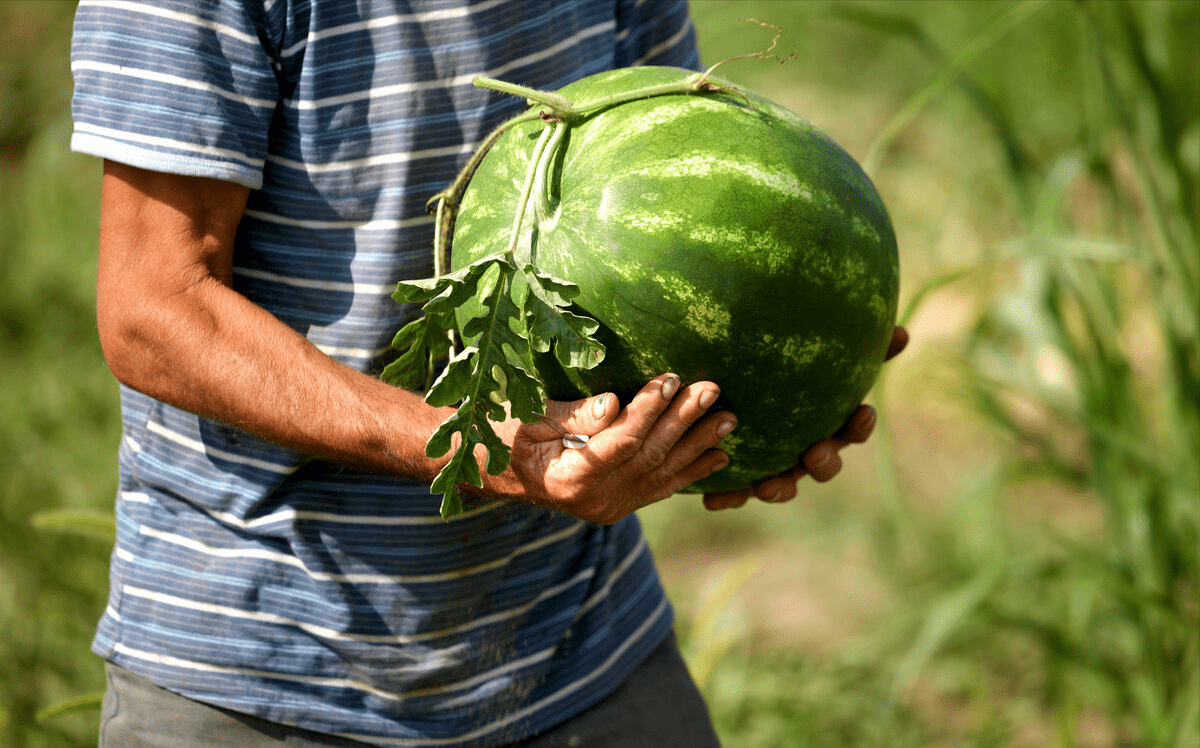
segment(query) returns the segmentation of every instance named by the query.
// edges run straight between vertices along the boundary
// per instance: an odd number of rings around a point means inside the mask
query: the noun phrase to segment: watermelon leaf
[[[397,333],[392,342],[393,348],[403,351],[402,355],[387,365],[379,377],[392,385],[409,389],[423,388],[428,380],[432,364],[446,357],[451,347],[451,339],[447,331],[445,321],[426,315],[412,321]]]
[[[579,369],[592,369],[604,359],[605,347],[592,336],[600,325],[594,320],[568,311],[571,299],[579,294],[578,286],[543,272],[529,263],[522,269],[531,292],[526,305],[532,346],[540,353],[548,352],[553,344],[555,355],[562,366]]]
[[[512,417],[535,424],[544,413],[545,389],[536,374],[533,353],[553,351],[563,367],[593,369],[606,354],[603,345],[593,337],[599,323],[568,310],[580,289],[576,285],[543,272],[530,263],[519,266],[514,256],[531,192],[546,190],[545,179],[535,180],[538,164],[545,169],[562,142],[567,124],[549,120],[530,165],[505,252],[486,255],[458,271],[430,279],[401,281],[392,297],[399,303],[422,303],[424,316],[405,325],[394,337],[392,346],[403,353],[382,371],[383,381],[414,389],[424,385],[426,402],[436,407],[457,406],[456,412],[444,421],[426,443],[426,455],[435,459],[454,449],[454,453],[432,483],[431,491],[443,494],[441,513],[446,520],[462,511],[459,485],[466,483],[482,488],[482,479],[474,452],[476,445],[484,446],[488,474],[500,475],[510,463],[510,450],[491,425]],[[466,182],[460,179],[439,200],[439,212],[447,201],[454,207]],[[436,381],[432,376],[438,361],[449,359]],[[465,347],[454,354],[455,333]],[[454,434],[459,434],[458,446],[454,448]]]
[[[475,296],[490,293],[488,272],[495,263],[495,257],[485,257],[451,274],[429,279],[401,280],[392,296],[399,303],[423,303],[423,316],[411,321],[398,331],[391,344],[392,348],[402,351],[402,355],[387,365],[381,373],[380,379],[393,385],[410,389],[428,389],[436,364],[447,357],[452,349],[453,333],[457,328],[456,311],[468,304]]]
[[[487,473],[499,476],[510,463],[510,450],[491,425],[512,416],[529,423],[537,422],[544,411],[544,389],[533,369],[532,350],[544,352],[553,347],[564,365],[593,367],[603,356],[603,346],[591,337],[599,324],[566,310],[579,288],[527,265],[519,269],[511,254],[504,253],[487,256],[454,273],[434,279],[401,282],[393,298],[406,302],[424,302],[424,316],[405,325],[393,339],[393,346],[404,351],[381,375],[389,383],[414,388],[426,380],[434,363],[448,359],[440,375],[426,389],[425,401],[436,407],[456,406],[456,411],[441,424],[425,445],[427,457],[438,458],[454,449],[454,453],[432,483],[431,490],[443,495],[441,513],[446,519],[461,512],[460,484],[482,487],[480,468],[474,452],[476,445],[485,447]],[[461,351],[452,352],[452,334],[457,332],[466,345]]]

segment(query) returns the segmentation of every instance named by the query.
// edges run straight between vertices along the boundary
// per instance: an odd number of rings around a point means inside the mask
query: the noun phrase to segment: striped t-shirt
[[[610,693],[666,635],[673,619],[636,518],[603,528],[527,505],[467,501],[465,513],[446,524],[438,514],[439,499],[419,484],[319,461],[125,389],[122,393],[124,432],[119,451],[118,538],[111,569],[111,595],[93,646],[98,654],[184,696],[303,728],[394,746],[492,746],[523,738],[567,719]],[[74,150],[154,170],[231,180],[253,188],[235,244],[233,286],[335,359],[362,371],[377,372],[388,359],[391,336],[415,313],[389,298],[397,280],[431,275],[432,227],[424,202],[448,183],[488,131],[525,106],[522,101],[471,86],[478,74],[551,90],[603,69],[644,63],[697,67],[695,40],[684,0],[237,0],[179,1],[82,0],[72,45]]]

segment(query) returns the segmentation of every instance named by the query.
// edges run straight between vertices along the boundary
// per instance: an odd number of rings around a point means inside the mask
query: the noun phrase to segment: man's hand
[[[829,438],[817,443],[804,452],[796,466],[781,474],[764,480],[750,488],[731,491],[706,493],[703,500],[707,509],[714,510],[742,507],[752,497],[768,502],[776,503],[789,501],[797,495],[797,483],[804,475],[809,475],[819,482],[829,481],[841,471],[842,463],[839,452],[851,444],[863,443],[870,437],[876,421],[876,411],[868,405],[861,405],[850,417],[840,430]],[[885,360],[890,360],[901,352],[909,342],[909,333],[902,327],[895,327]]]
[[[502,437],[512,444],[512,466],[500,479],[509,483],[500,493],[514,492],[523,500],[546,505],[596,524],[613,524],[640,508],[668,497],[728,464],[727,455],[714,448],[737,424],[733,413],[707,413],[720,391],[711,381],[682,386],[678,377],[667,373],[649,382],[623,410],[613,395],[606,394],[570,403],[551,401],[546,408],[549,423],[525,424],[511,420],[502,426]],[[583,449],[566,448],[561,430],[590,437]]]

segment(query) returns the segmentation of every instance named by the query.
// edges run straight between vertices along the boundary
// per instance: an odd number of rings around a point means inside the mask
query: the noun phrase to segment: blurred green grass
[[[681,615],[681,636],[728,748],[867,746],[1200,746],[1196,533],[1200,486],[1196,271],[1200,168],[1200,3],[1193,0],[1008,2],[947,0],[694,2],[693,11],[707,63],[767,47],[773,32],[737,19],[751,17],[782,27],[778,52],[796,54],[787,64],[743,59],[719,70],[804,114],[869,165],[897,226],[912,342],[872,395],[882,419],[872,443],[847,451],[844,475],[824,486],[808,482],[792,504],[707,515],[693,498],[679,497],[643,511],[645,526]],[[45,510],[111,511],[119,426],[116,389],[96,344],[93,302],[99,163],[68,153],[70,1],[0,2],[0,450],[0,744],[14,748],[62,748],[95,745],[94,711],[36,723],[39,708],[102,687],[102,669],[87,647],[104,602],[106,544],[85,535],[34,529],[32,516]]]
[[[95,745],[95,713],[71,716],[41,726],[34,723],[35,712],[54,702],[103,687],[103,672],[87,647],[106,599],[107,546],[88,537],[36,531],[30,521],[35,512],[56,508],[110,512],[117,484],[113,456],[120,430],[116,385],[105,368],[96,337],[94,318],[95,248],[98,211],[99,164],[68,153],[70,81],[68,53],[73,4],[66,2],[0,2],[0,455],[0,644],[0,744],[16,748]]]

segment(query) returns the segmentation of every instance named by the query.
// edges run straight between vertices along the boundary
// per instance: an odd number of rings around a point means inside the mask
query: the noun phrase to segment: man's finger
[[[844,443],[837,445],[839,449],[847,443],[863,443],[867,441],[872,433],[877,421],[877,413],[874,408],[868,405],[860,405],[841,428],[833,435],[832,440]]]
[[[667,410],[680,388],[679,378],[672,374],[666,374],[655,378],[640,390],[629,404],[617,414],[608,427],[599,432],[588,442],[587,449],[601,463],[611,468],[624,463],[637,455],[651,430],[663,412]]]
[[[789,501],[797,496],[797,483],[808,472],[803,465],[798,465],[783,473],[766,479],[749,488],[718,492],[705,493],[704,504],[710,510],[717,510],[742,507],[750,498],[757,498],[768,503],[781,503]]]
[[[797,494],[797,483],[807,471],[801,464],[784,473],[767,479],[755,485],[753,489],[755,496],[766,503],[781,503],[792,500]]]
[[[706,509],[713,511],[743,507],[753,495],[753,489],[743,489],[734,491],[712,492],[704,495],[703,500]]]
[[[809,474],[818,482],[825,482],[835,477],[842,467],[842,462],[837,448],[832,440],[826,440],[815,445],[807,450],[802,457],[802,464]]]
[[[570,402],[548,401],[546,409],[546,418],[560,428],[555,430],[558,436],[562,436],[564,432],[570,434],[594,435],[610,425],[619,412],[618,400],[612,393],[603,393],[593,397]],[[535,424],[553,429],[554,424]]]
[[[665,468],[661,475],[668,475],[672,476],[661,487],[657,493],[667,496],[677,493],[693,483],[708,477],[728,465],[729,459],[727,455],[718,449],[709,449],[697,457],[688,461],[676,471],[673,465]]]
[[[893,358],[905,349],[909,341],[910,337],[908,332],[904,327],[896,326],[893,331],[893,334],[885,357],[885,361]]]
[[[655,421],[645,438],[642,447],[633,463],[635,469],[645,472],[660,469],[669,476],[684,469],[732,431],[736,424],[736,417],[729,413],[714,415],[714,420],[693,428],[717,400],[720,391],[714,383],[700,382],[682,388]]]

